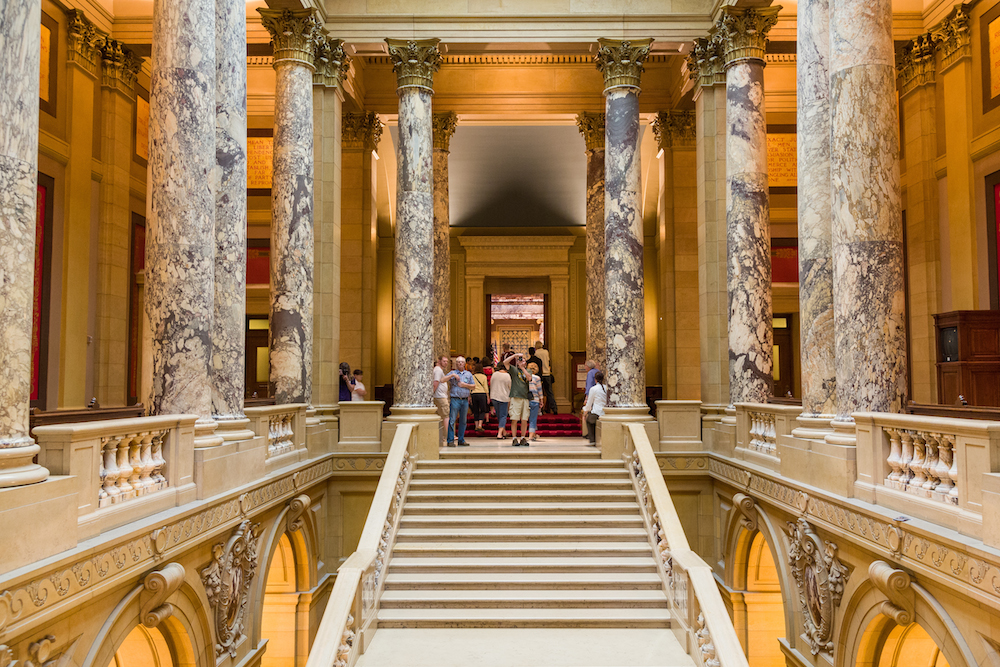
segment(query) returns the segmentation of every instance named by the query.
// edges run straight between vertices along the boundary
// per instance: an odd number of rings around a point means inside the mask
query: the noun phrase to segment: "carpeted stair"
[[[538,433],[539,437],[583,437],[582,426],[580,418],[572,414],[557,414],[555,415],[539,415],[537,421]],[[484,432],[479,434],[475,433],[475,426],[470,412],[467,423],[466,438],[481,437],[496,437],[498,430],[498,424],[495,416],[490,416],[488,421],[484,425]],[[509,435],[511,427],[509,418],[505,429]]]

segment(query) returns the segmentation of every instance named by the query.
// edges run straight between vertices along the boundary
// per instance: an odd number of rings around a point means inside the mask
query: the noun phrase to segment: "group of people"
[[[529,446],[529,441],[538,441],[537,418],[541,412],[557,413],[552,387],[552,380],[549,354],[540,341],[528,349],[528,356],[513,351],[507,343],[503,345],[495,366],[491,355],[483,358],[473,358],[468,369],[465,356],[455,357],[455,369],[448,371],[452,361],[446,356],[442,356],[436,361],[433,373],[433,394],[438,413],[442,420],[441,443],[447,446],[467,446],[465,435],[469,410],[472,411],[476,435],[484,435],[483,425],[491,414],[495,414],[498,424],[497,440],[513,437],[512,446]],[[507,420],[510,419],[510,434],[507,433]]]
[[[350,366],[347,362],[341,362],[340,367],[339,390],[339,402],[358,401],[363,401],[368,400],[366,387],[363,382],[363,373],[361,369],[354,369],[352,373]]]

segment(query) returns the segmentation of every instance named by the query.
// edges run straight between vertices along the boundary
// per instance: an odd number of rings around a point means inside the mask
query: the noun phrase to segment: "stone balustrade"
[[[282,467],[303,459],[307,457],[306,444],[306,411],[308,406],[303,403],[255,407],[245,409],[246,417],[250,419],[250,427],[256,435],[266,439],[265,457],[268,471]]]
[[[778,470],[780,466],[781,452],[780,439],[784,436],[789,436],[798,424],[796,420],[801,412],[801,407],[775,404],[740,403],[736,406],[736,445],[734,456]]]
[[[352,401],[340,404],[339,440],[336,448],[342,451],[375,452],[388,449],[389,442],[383,443],[383,401]]]

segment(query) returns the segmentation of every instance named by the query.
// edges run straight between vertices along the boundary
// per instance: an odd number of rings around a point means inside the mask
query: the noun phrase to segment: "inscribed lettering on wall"
[[[259,136],[250,136],[247,140],[248,176],[248,190],[270,190],[272,186],[273,155],[273,137]]]
[[[51,29],[43,23],[41,27],[40,58],[40,97],[43,102],[51,102],[50,87],[50,79],[51,73],[50,64],[52,33]]]
[[[149,144],[149,113],[150,109],[148,100],[137,94],[136,100],[135,147],[135,155],[143,160],[148,160],[149,156],[148,146]]]
[[[767,138],[768,166],[768,187],[797,187],[797,135],[792,133],[768,133]]]

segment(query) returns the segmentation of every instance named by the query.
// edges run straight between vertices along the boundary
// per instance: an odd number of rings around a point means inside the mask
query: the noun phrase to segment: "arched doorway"
[[[905,626],[898,625],[886,616],[880,614],[869,626],[863,636],[855,667],[951,667],[938,644],[919,623],[915,622]]]
[[[261,638],[267,640],[267,647],[261,661],[262,667],[293,667],[306,662],[308,642],[308,608],[305,613],[305,618],[301,618],[299,613],[300,599],[297,583],[298,570],[295,552],[286,532],[278,540],[267,574],[261,620]]]
[[[778,639],[785,637],[785,616],[778,574],[772,552],[762,534],[758,531],[753,535],[747,555],[744,598],[747,620],[747,635],[746,650],[750,667],[784,667],[785,661]]]
[[[195,667],[195,659],[187,633],[177,620],[172,618],[163,622],[169,627],[166,633],[157,628],[151,628],[139,625],[132,629],[118,648],[109,662],[108,667]]]

